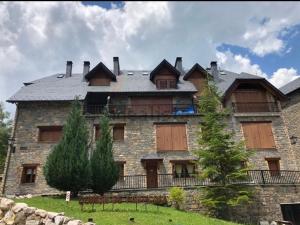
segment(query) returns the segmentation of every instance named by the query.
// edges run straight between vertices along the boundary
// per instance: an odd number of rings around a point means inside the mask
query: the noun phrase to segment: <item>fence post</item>
[[[260,170],[263,184],[265,184],[265,180],[263,170]]]

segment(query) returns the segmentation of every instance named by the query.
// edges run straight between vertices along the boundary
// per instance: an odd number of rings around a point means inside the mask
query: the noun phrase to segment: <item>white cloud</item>
[[[264,77],[266,78],[268,76],[261,69],[259,65],[255,64],[252,64],[250,59],[244,56],[240,55],[235,55],[229,51],[225,52],[218,52],[217,51],[216,56],[219,62],[220,67],[222,67],[228,70],[233,71],[238,73],[242,72],[246,72],[252,74]]]
[[[280,68],[275,72],[274,72],[272,76],[269,80],[271,83],[277,87],[281,87],[286,84],[295,79],[299,77],[299,75],[295,69],[293,68],[288,68],[290,69],[284,68]]]
[[[263,77],[269,80],[272,84],[278,88],[299,77],[300,76],[294,68],[280,68],[271,75],[268,76],[267,74],[263,72],[259,65],[255,64],[252,64],[251,60],[245,56],[237,55],[235,55],[229,51],[225,52],[217,52],[216,55],[217,59],[221,68],[240,73],[241,72],[245,72]]]
[[[93,66],[101,60],[111,68],[113,56],[120,56],[121,69],[141,68],[150,69],[155,67],[164,57],[173,63],[176,56],[182,56],[184,61],[184,67],[188,68],[197,62],[205,67],[212,61],[216,59],[216,47],[223,43],[232,44],[251,49],[254,53],[261,56],[276,52],[285,52],[285,42],[279,37],[281,31],[300,23],[300,3],[295,2],[279,3],[267,2],[261,3],[245,2],[247,3],[226,2],[125,2],[123,9],[114,7],[110,11],[95,5],[91,6],[76,2],[30,2],[0,2],[0,100],[4,101],[21,87],[22,83],[55,73],[65,71],[65,62],[71,59],[74,63],[74,72],[82,72],[82,61],[89,60]],[[228,57],[228,53],[224,53],[224,58],[219,52],[218,58],[234,71],[246,71],[263,76],[265,75],[258,65],[253,65],[246,56],[236,56]],[[259,22],[264,18],[269,18],[263,23]],[[9,110],[13,111],[11,104]]]

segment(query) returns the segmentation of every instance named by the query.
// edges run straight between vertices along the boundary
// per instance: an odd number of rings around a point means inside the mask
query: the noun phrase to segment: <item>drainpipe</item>
[[[10,163],[11,154],[12,152],[12,148],[15,146],[12,146],[9,144],[7,152],[7,156],[6,158],[4,170],[3,175],[1,190],[0,194],[3,196],[5,191],[5,187],[7,175]],[[18,119],[18,103],[16,103],[16,110],[15,114],[14,123],[12,128],[11,139],[15,139],[16,127]]]

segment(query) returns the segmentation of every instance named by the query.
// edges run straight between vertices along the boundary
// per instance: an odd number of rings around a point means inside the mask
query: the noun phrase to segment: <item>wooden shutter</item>
[[[243,131],[247,148],[252,149],[258,148],[259,149],[271,149],[276,148],[272,131],[272,123],[268,122],[255,122],[251,123],[242,123]]]
[[[124,140],[124,126],[122,125],[115,125],[113,128],[113,140]]]
[[[186,129],[186,125],[184,124],[173,124],[171,125],[172,139],[172,150],[187,150],[187,142]]]
[[[186,129],[185,124],[157,124],[156,127],[157,146],[157,150],[165,150],[163,151],[170,150],[187,150],[187,142]]]
[[[59,141],[62,135],[62,127],[60,126],[55,126],[51,127],[40,127],[39,130],[39,141],[42,142],[55,142]]]
[[[164,124],[160,124],[156,125],[156,134],[157,146],[157,150],[164,150],[162,151],[168,150],[172,150],[172,129],[170,125]]]

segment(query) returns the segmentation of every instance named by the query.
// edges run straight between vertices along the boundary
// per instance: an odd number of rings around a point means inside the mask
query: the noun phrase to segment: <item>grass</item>
[[[207,217],[197,213],[178,211],[172,208],[159,206],[158,208],[154,205],[147,205],[147,211],[144,204],[138,204],[138,211],[136,211],[136,205],[130,203],[114,204],[114,210],[112,210],[112,204],[105,204],[105,210],[103,211],[102,205],[95,205],[95,211],[92,211],[92,205],[84,205],[84,211],[81,211],[81,207],[76,200],[70,201],[68,205],[64,199],[56,197],[35,197],[30,199],[16,199],[15,202],[24,202],[31,206],[49,211],[58,212],[64,212],[66,216],[82,220],[83,222],[87,222],[88,218],[92,218],[97,225],[126,225],[130,224],[139,225],[237,225],[236,223],[232,223]],[[129,221],[130,218],[134,218],[134,222]]]

